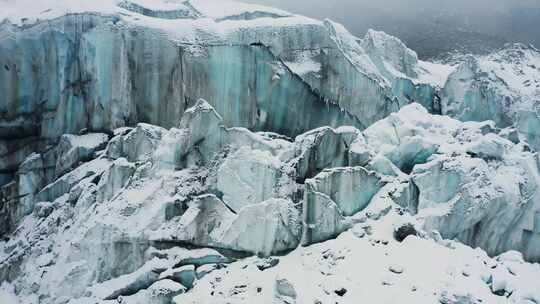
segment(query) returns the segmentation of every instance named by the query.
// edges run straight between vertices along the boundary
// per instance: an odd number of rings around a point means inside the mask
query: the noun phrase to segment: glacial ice
[[[309,191],[305,194],[303,210],[303,219],[304,227],[302,239],[302,244],[307,245],[327,240],[333,238],[346,229],[346,219],[343,215],[338,205],[327,195],[323,193],[313,191]]]
[[[534,149],[539,149],[538,130],[539,121],[537,108],[540,89],[540,76],[538,68],[540,64],[540,52],[533,47],[520,44],[512,44],[501,50],[492,54],[480,57],[469,56],[450,76],[442,92],[441,101],[442,114],[451,116],[464,121],[471,120],[475,121],[492,120],[501,128],[512,126],[516,127],[522,135]]]
[[[130,162],[142,161],[152,154],[157,147],[157,145],[166,129],[160,127],[142,123],[141,123],[135,128],[125,135],[120,134],[111,140],[106,149],[106,154],[109,158],[114,159],[125,157]]]
[[[261,303],[351,303],[361,297],[373,303],[403,301],[418,303],[517,303],[540,302],[536,280],[540,258],[540,171],[537,106],[539,51],[517,44],[488,56],[471,57],[457,67],[423,62],[397,38],[372,30],[360,39],[332,20],[319,21],[268,8],[216,0],[164,1],[98,1],[104,3],[60,3],[49,9],[52,0],[45,0],[30,7],[21,21],[20,1],[9,3],[0,18],[0,63],[0,92],[0,158],[0,300],[14,297],[22,303],[204,303],[208,302]]]
[[[70,135],[62,135],[56,148],[58,154],[56,163],[55,174],[57,177],[62,175],[79,164],[95,158],[94,153],[103,149],[106,145],[108,141],[108,136],[105,134],[94,133],[80,136]]]
[[[23,155],[15,159],[0,160],[0,169],[9,168],[9,173],[30,153],[58,140],[65,133],[75,134],[82,130],[110,133],[117,128],[143,122],[150,123],[168,128],[177,126],[186,109],[196,104],[199,97],[207,100],[223,118],[225,125],[295,136],[317,127],[349,125],[362,129],[408,103],[416,100],[430,109],[439,85],[417,59],[415,54],[395,38],[382,33],[371,32],[360,41],[340,25],[328,20],[322,22],[276,10],[247,5],[219,3],[229,9],[216,11],[211,3],[195,0],[181,4],[164,3],[162,8],[154,8],[150,5],[123,1],[118,7],[112,0],[100,5],[85,4],[80,7],[67,3],[39,11],[27,10],[27,24],[20,26],[15,3],[11,3],[0,29],[1,37],[0,57],[5,66],[0,72],[0,89],[6,93],[0,101],[0,112],[5,113],[0,122],[0,139],[13,149],[8,153]],[[89,13],[62,15],[62,9],[73,12],[87,9]],[[168,18],[184,11],[189,18]],[[306,72],[305,65],[322,67]],[[407,54],[407,60],[399,62],[400,54]],[[23,119],[31,114],[36,119]],[[47,1],[39,5],[47,6]]]
[[[325,168],[342,167],[349,165],[348,152],[348,148],[360,133],[357,129],[353,128],[342,127],[334,130],[328,127],[323,127],[298,136],[295,140],[296,145],[299,149],[295,153],[297,158],[296,163],[297,179],[301,181],[313,177]]]
[[[375,172],[368,171],[361,167],[342,167],[344,168],[326,169],[312,179],[306,181],[306,193],[315,192],[325,194],[331,198],[337,205],[345,216],[350,216],[364,209],[369,203],[373,195],[385,184]]]
[[[195,265],[187,265],[176,268],[168,269],[160,274],[159,280],[170,279],[181,284],[188,289],[192,288],[194,282],[196,278],[195,269]]]
[[[160,304],[170,303],[173,298],[185,292],[186,292],[186,288],[179,283],[169,279],[165,279],[156,282],[146,289],[140,290],[136,294],[128,296],[123,296],[119,297],[122,302],[133,303]],[[118,302],[118,298],[117,300],[111,300],[111,303]]]
[[[110,200],[120,190],[125,187],[129,180],[133,174],[136,168],[133,164],[129,163],[125,158],[120,158],[115,160],[111,165],[103,174],[97,185],[98,196],[97,199],[98,202],[102,202]]]
[[[244,147],[227,157],[217,171],[217,188],[223,195],[223,200],[233,211],[238,212],[244,207],[262,202],[268,199],[280,196],[279,181],[288,184],[294,183],[281,171],[282,162],[267,152],[256,150],[252,150],[246,147]],[[281,181],[284,177],[286,181]]]
[[[114,298],[149,299],[155,283],[165,279],[180,283],[186,290],[197,288],[199,271],[205,278],[221,267],[211,266],[210,270],[197,270],[200,265],[226,263],[250,254],[268,256],[293,250],[299,245],[309,246],[337,237],[346,230],[366,222],[381,220],[393,212],[407,212],[429,236],[435,229],[444,238],[457,239],[467,244],[481,247],[493,256],[509,250],[519,250],[527,260],[538,260],[536,214],[538,210],[539,161],[535,154],[526,150],[524,143],[515,144],[493,132],[500,132],[492,123],[463,123],[447,117],[430,114],[418,104],[409,105],[362,132],[352,127],[320,128],[297,137],[294,141],[269,133],[253,133],[247,129],[226,127],[210,104],[200,101],[186,113],[180,125],[169,130],[140,123],[136,128],[118,130],[105,148],[92,154],[96,159],[86,162],[46,186],[32,185],[39,200],[21,220],[30,222],[3,248],[19,248],[13,243],[21,232],[35,235],[31,251],[37,257],[46,257],[38,248],[67,239],[72,241],[53,249],[55,264],[50,266],[50,277],[67,267],[75,268],[38,291],[45,297],[58,300],[65,298]],[[23,267],[33,268],[35,261],[15,250],[3,265],[1,275],[24,286],[32,286],[15,273],[14,258],[21,257]],[[224,253],[205,253],[198,256],[191,248],[174,254],[176,246],[211,247]],[[166,263],[157,275],[145,275],[146,263],[156,258]],[[66,223],[48,233],[55,239],[40,239],[42,225],[51,221]],[[205,161],[181,163],[177,161],[179,155],[202,155],[200,147],[204,147]],[[107,282],[132,277],[133,282],[113,289],[105,289]],[[21,166],[21,170],[35,168],[29,164],[42,159],[36,154]],[[76,277],[79,286],[68,289],[62,288]],[[356,236],[369,235],[369,230],[354,228]],[[33,290],[25,289],[20,294],[30,296]],[[364,166],[339,167],[355,162]],[[167,295],[184,292],[182,287]],[[167,158],[170,166],[162,165]]]
[[[237,217],[231,224],[226,233],[221,241],[224,247],[228,246],[233,249],[256,253],[267,257],[273,253],[283,252],[295,248],[298,244],[300,236],[300,216],[291,201],[280,199],[270,199],[257,205],[249,205],[240,210]]]
[[[185,212],[181,217],[176,229],[177,239],[190,242],[195,245],[213,247],[217,247],[221,240],[225,234],[227,229],[234,220],[236,216],[220,199],[213,195],[204,195],[193,200],[190,204]]]

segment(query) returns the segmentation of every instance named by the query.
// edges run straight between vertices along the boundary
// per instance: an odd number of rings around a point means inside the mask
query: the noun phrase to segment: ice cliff
[[[294,136],[320,126],[353,125],[362,129],[414,99],[431,108],[438,78],[420,66],[415,54],[396,39],[383,33],[371,32],[359,40],[347,32],[343,27],[328,20],[323,22],[271,9],[234,3],[225,4],[209,1],[148,3],[127,1],[78,5],[77,1],[64,4],[45,1],[27,10],[24,2],[7,2],[0,27],[0,89],[3,93],[0,105],[0,139],[5,147],[0,162],[0,169],[4,174],[12,172],[30,151],[41,149],[66,133],[77,133],[83,129],[108,133],[116,128],[142,122],[172,127],[199,98],[205,98],[221,114],[228,125]],[[407,54],[406,59],[400,62],[400,54]]]
[[[212,272],[254,254],[264,257],[286,253],[303,244],[310,253],[309,245],[333,238],[350,229],[362,235],[371,235],[370,225],[383,225],[380,221],[410,225],[409,231],[386,234],[383,245],[388,247],[389,238],[396,238],[391,245],[408,250],[398,243],[408,235],[444,245],[444,239],[454,239],[485,250],[492,257],[510,250],[519,251],[527,261],[540,261],[540,232],[538,224],[540,185],[538,154],[527,151],[525,143],[514,143],[491,122],[473,123],[430,114],[420,104],[411,104],[362,131],[353,127],[319,128],[300,135],[293,140],[268,132],[254,133],[244,128],[230,127],[208,102],[201,100],[187,110],[178,126],[169,129],[142,123],[133,128],[118,128],[110,140],[105,134],[64,136],[59,144],[43,154],[32,154],[21,164],[17,180],[5,187],[3,213],[10,232],[0,245],[2,250],[0,276],[12,283],[23,302],[86,303],[124,298],[135,303],[161,303],[154,290],[165,283],[168,300],[206,282],[198,272]],[[485,290],[499,291],[480,269],[478,280]],[[539,296],[530,290],[511,293],[516,301],[532,296],[537,301]],[[271,259],[258,266],[262,269],[275,267]],[[376,240],[361,237],[357,246]],[[502,293],[515,291],[502,287]],[[180,296],[176,303],[185,303]]]
[[[515,44],[488,56],[470,58],[454,66],[423,62],[397,38],[372,30],[359,39],[331,20],[319,21],[274,9],[234,2],[207,0],[173,1],[42,1],[35,4],[25,0],[0,2],[6,8],[0,12],[0,186],[0,303],[22,303],[357,303],[360,299],[373,303],[540,303],[538,283],[540,254],[540,168],[537,107],[540,53],[533,48]]]
[[[515,127],[536,151],[540,148],[539,128],[540,124],[538,106],[540,99],[540,51],[532,46],[528,46],[521,44],[512,44],[497,52],[486,56],[477,57],[469,56],[450,76],[443,90],[441,105],[442,113],[463,120],[472,120],[476,121],[489,120],[494,120],[499,128]]]

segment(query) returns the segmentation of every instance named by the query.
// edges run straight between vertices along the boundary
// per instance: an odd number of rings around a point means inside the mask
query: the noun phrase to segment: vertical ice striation
[[[351,125],[362,129],[413,101],[420,102],[430,108],[436,95],[436,86],[427,78],[414,53],[398,40],[383,33],[371,31],[364,39],[357,39],[340,25],[328,20],[323,22],[275,10],[248,6],[223,4],[226,10],[216,10],[204,1],[177,3],[163,3],[154,8],[144,2],[122,1],[119,6],[104,6],[102,12],[91,4],[88,13],[62,14],[61,7],[42,13],[48,20],[33,19],[23,26],[18,25],[18,19],[10,15],[0,26],[0,61],[5,66],[0,71],[0,89],[5,93],[0,99],[0,139],[23,156],[11,160],[0,169],[10,173],[33,150],[40,148],[39,141],[32,141],[25,150],[20,143],[32,137],[55,143],[62,134],[85,130],[109,132],[117,128],[143,122],[170,128],[178,124],[185,110],[202,97],[213,106],[228,126],[275,132],[292,136],[323,126]]]

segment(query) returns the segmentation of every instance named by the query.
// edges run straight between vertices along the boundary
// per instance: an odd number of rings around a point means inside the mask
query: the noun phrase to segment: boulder
[[[296,290],[295,290],[294,286],[287,278],[277,277],[274,284],[274,303],[296,303],[296,299],[298,295]]]

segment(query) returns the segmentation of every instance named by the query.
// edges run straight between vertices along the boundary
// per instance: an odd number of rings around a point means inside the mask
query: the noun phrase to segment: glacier
[[[371,303],[540,303],[538,283],[540,255],[540,168],[537,101],[540,95],[540,50],[517,43],[486,56],[468,56],[454,64],[423,62],[397,38],[371,29],[360,39],[332,20],[321,21],[258,5],[216,0],[160,1],[141,0],[51,1],[8,0],[0,16],[0,141],[0,302],[9,304],[184,303],[357,303],[360,298]]]
[[[475,121],[492,120],[501,128],[511,127],[516,128],[533,149],[539,150],[538,124],[538,105],[540,90],[540,51],[534,47],[521,44],[510,44],[500,51],[478,58],[470,56],[450,75],[442,93],[441,104],[441,113],[462,120],[471,120]]]
[[[5,65],[0,71],[0,90],[5,92],[1,104],[0,139],[13,157],[0,159],[1,172],[12,172],[28,153],[56,141],[61,135],[86,130],[109,133],[116,128],[144,122],[169,128],[180,120],[185,110],[203,98],[213,105],[228,125],[295,136],[320,126],[352,125],[362,129],[412,100],[431,108],[441,82],[419,63],[415,54],[398,40],[383,33],[372,31],[359,41],[340,25],[327,20],[323,22],[287,13],[239,18],[241,14],[216,11],[207,1],[193,1],[189,4],[165,5],[169,13],[181,10],[197,12],[171,19],[161,17],[163,9],[141,15],[140,4],[128,2],[112,8],[86,8],[89,13],[77,12],[61,15],[61,9],[47,11],[45,2],[45,16],[37,12],[35,19],[23,18],[26,22],[7,13],[0,27],[0,59]],[[391,57],[394,48],[408,56],[404,63]],[[294,119],[302,114],[303,119]]]
[[[18,286],[17,294],[30,303],[39,297],[53,303],[127,299],[154,299],[154,284],[173,285],[165,298],[171,301],[201,284],[193,275],[201,266],[218,264],[209,273],[239,262],[252,255],[267,257],[322,244],[348,230],[358,237],[372,234],[365,223],[396,222],[395,217],[410,221],[426,240],[443,244],[445,239],[459,240],[465,244],[485,250],[484,255],[496,256],[514,250],[526,261],[540,261],[537,215],[540,211],[538,168],[540,162],[536,153],[528,151],[524,142],[516,144],[498,135],[496,128],[485,128],[495,123],[461,122],[448,117],[430,114],[419,104],[408,105],[363,131],[348,127],[335,130],[323,128],[300,135],[293,142],[273,134],[226,127],[209,103],[199,99],[196,106],[187,110],[180,129],[141,124],[131,129],[121,128],[102,150],[94,152],[92,158],[38,191],[26,216],[3,214],[16,229],[2,244],[2,278]],[[318,153],[341,156],[352,153],[353,147],[364,143],[368,155],[364,166],[351,163],[328,164],[327,168],[313,167],[306,179],[304,165],[306,152],[313,147],[314,135],[342,138],[351,143],[347,149],[324,150]],[[176,147],[191,147],[185,136],[193,125],[201,124],[211,130],[220,126],[220,131],[202,139],[191,149],[186,149],[185,160],[173,158],[164,165],[160,160]],[[402,159],[393,155],[410,151],[411,142],[424,142],[430,144],[417,145],[416,158],[404,157],[412,163],[401,165]],[[39,276],[18,276],[37,268],[47,269]],[[192,279],[187,281],[179,267],[190,266]],[[70,142],[86,145],[80,138],[103,135],[78,135]],[[43,158],[32,154],[24,165]],[[400,166],[413,169],[407,172],[401,171]],[[128,149],[118,149],[120,141]],[[26,179],[18,182],[27,185]],[[317,164],[319,159],[310,157]]]

